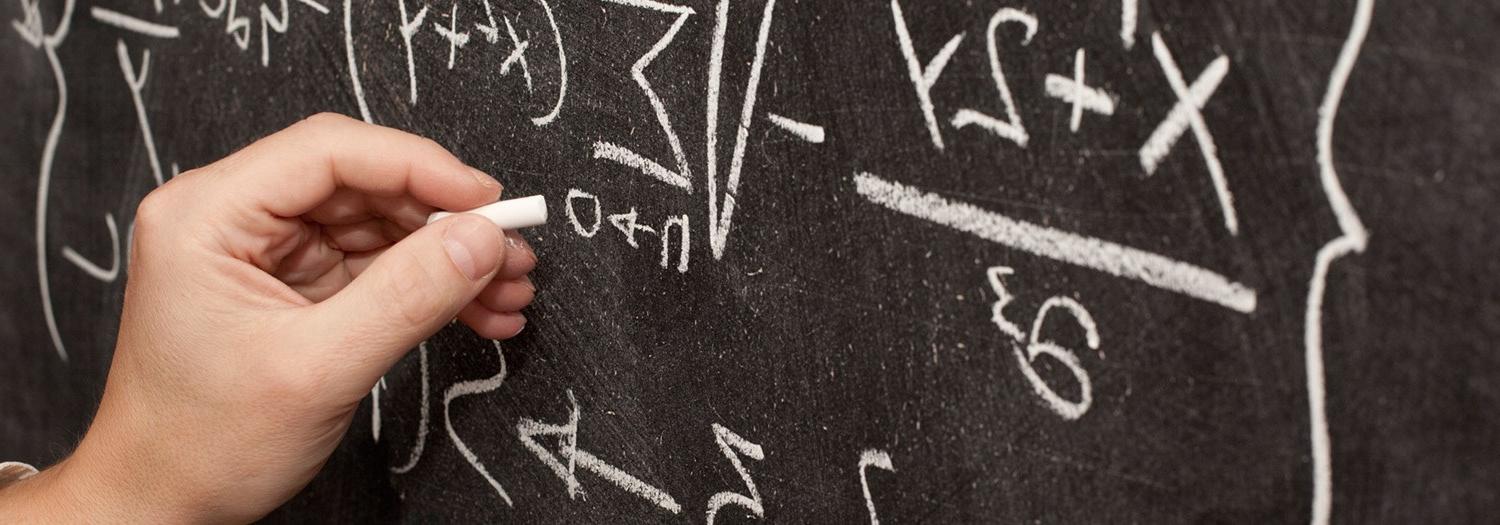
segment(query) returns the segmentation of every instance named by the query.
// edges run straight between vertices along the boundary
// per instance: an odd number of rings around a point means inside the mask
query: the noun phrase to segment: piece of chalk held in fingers
[[[459,212],[437,212],[430,215],[427,220],[428,224],[458,213],[477,214],[490,220],[500,228],[504,230],[509,230],[530,227],[545,224],[547,220],[547,209],[544,197],[540,195],[499,201],[470,210]]]

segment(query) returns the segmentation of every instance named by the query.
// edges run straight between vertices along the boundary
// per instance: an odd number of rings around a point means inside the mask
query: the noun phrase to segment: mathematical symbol
[[[1153,174],[1163,159],[1189,126],[1193,131],[1220,203],[1226,229],[1233,235],[1238,235],[1237,213],[1217,153],[1216,146],[1200,111],[1228,71],[1229,63],[1227,56],[1221,55],[1208,66],[1193,83],[1191,87],[1187,86],[1180,70],[1160,34],[1156,32],[1151,35],[1154,53],[1178,101],[1140,149],[1138,155],[1142,167],[1147,175]]]
[[[1074,77],[1070,79],[1059,75],[1048,74],[1044,81],[1047,95],[1073,104],[1070,125],[1070,130],[1076,133],[1080,126],[1084,109],[1104,115],[1112,115],[1115,108],[1115,97],[1101,89],[1088,86],[1085,82],[1085,51],[1081,48],[1076,51]]]
[[[514,46],[514,48],[510,55],[506,58],[502,64],[500,72],[502,76],[507,74],[513,65],[519,64],[529,93],[533,88],[532,77],[526,60],[525,53],[529,45],[528,41],[520,40],[512,24],[508,17],[503,17],[509,38]]]
[[[456,30],[458,21],[457,14],[458,3],[455,1],[450,17],[450,27],[443,27],[438,22],[433,22],[433,26],[436,32],[450,42],[450,53],[447,68],[452,69],[455,64],[457,49],[464,47],[469,42],[469,35],[467,31],[459,32]]]

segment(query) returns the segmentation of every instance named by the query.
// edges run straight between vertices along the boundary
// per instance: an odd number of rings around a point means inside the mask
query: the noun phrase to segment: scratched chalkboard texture
[[[459,325],[441,331],[391,371],[321,475],[267,522],[1002,522],[1470,522],[1492,520],[1500,504],[1500,106],[1500,2],[1202,1],[424,0],[17,1],[1,6],[0,109],[0,245],[0,457],[45,465],[64,457],[88,425],[113,350],[136,204],[158,184],[318,111],[336,112],[429,136],[504,182],[510,195],[545,194],[553,220],[524,232],[542,259],[527,330],[504,344],[481,339]]]

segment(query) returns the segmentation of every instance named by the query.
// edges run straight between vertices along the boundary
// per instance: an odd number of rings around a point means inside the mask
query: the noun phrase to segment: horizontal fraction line
[[[1252,312],[1256,308],[1257,296],[1254,290],[1206,269],[1134,248],[1014,219],[965,203],[951,201],[941,196],[865,173],[854,176],[857,192],[870,201],[901,213],[936,223],[1032,254],[1134,280],[1159,288],[1217,304],[1244,313]]]

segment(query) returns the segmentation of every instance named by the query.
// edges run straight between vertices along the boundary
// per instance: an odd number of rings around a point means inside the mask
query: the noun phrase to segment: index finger
[[[221,161],[232,167],[221,171],[226,190],[239,203],[247,203],[281,217],[294,217],[309,212],[344,188],[383,197],[408,195],[425,204],[445,210],[466,210],[496,201],[501,187],[493,178],[465,164],[436,142],[403,131],[367,123],[336,114],[325,113],[313,116],[256,142]]]

